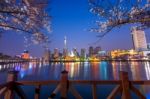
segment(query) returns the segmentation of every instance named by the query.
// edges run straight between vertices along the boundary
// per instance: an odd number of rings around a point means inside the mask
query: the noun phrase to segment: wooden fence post
[[[9,71],[7,77],[7,82],[13,82],[17,81],[18,73],[18,71]],[[10,89],[5,93],[5,97],[3,98],[8,99],[14,99],[14,90],[13,92],[12,87],[15,87],[12,85],[9,86]]]
[[[120,77],[122,89],[122,99],[131,99],[130,90],[130,85],[128,77],[128,72],[120,71]]]
[[[61,91],[61,99],[67,99],[67,95],[68,85],[68,72],[65,70],[61,72],[61,78],[60,82],[61,86],[60,93]]]
[[[18,77],[18,71],[9,71],[7,77],[7,82],[16,81],[17,81]]]
[[[40,93],[41,85],[37,85],[35,89],[35,94],[34,99],[39,99],[40,97]]]
[[[96,88],[96,84],[92,84],[92,91],[93,99],[97,99],[97,93]]]

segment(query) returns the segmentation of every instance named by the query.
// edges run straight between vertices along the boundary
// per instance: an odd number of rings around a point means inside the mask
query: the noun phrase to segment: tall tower
[[[67,46],[67,37],[65,35],[64,40],[64,45],[63,54],[64,58],[68,55]]]
[[[65,35],[64,40],[64,48],[67,49],[67,37]]]
[[[132,35],[133,45],[135,50],[138,51],[146,50],[147,48],[147,42],[146,41],[145,32],[141,30],[139,30],[135,27],[133,28],[132,29]]]

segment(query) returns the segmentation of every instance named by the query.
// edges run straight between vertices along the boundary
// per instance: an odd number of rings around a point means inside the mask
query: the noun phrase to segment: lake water
[[[7,75],[7,71],[11,69],[14,69],[19,71],[18,80],[35,80],[33,81],[42,80],[59,80],[61,71],[65,69],[68,71],[68,78],[72,80],[118,80],[119,78],[119,71],[127,71],[129,75],[129,79],[132,80],[150,80],[150,62],[109,62],[103,61],[101,62],[77,62],[59,63],[61,62],[55,63],[45,64],[32,62],[30,63],[18,64],[14,64],[0,65],[0,83],[2,83],[6,82]],[[74,86],[78,91],[84,99],[92,99],[91,85],[74,85]],[[115,86],[113,85],[99,85],[98,87],[97,85],[98,91],[98,99],[105,99],[107,96]],[[42,87],[41,98],[43,99],[47,99],[51,92],[55,89],[56,85],[51,85],[49,86],[44,86]],[[150,99],[150,85],[144,85],[140,86],[135,86],[148,98],[146,99]],[[33,99],[34,95],[34,87],[32,86],[25,86],[24,89],[25,93],[27,93],[29,99]],[[70,99],[74,99],[74,97],[70,94],[68,94],[69,98]],[[132,96],[136,99],[137,97],[133,94]],[[118,99],[120,98],[118,94]],[[58,96],[56,97],[59,97],[59,93]]]

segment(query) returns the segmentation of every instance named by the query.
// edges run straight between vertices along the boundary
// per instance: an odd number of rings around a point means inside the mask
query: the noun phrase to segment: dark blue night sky
[[[96,37],[96,33],[89,32],[88,30],[94,25],[94,21],[96,20],[96,16],[93,14],[89,12],[90,7],[88,3],[88,0],[52,0],[50,6],[51,9],[49,13],[52,15],[52,33],[50,33],[52,42],[51,42],[49,46],[52,52],[54,48],[57,48],[62,49],[64,45],[63,44],[64,36],[67,36],[67,45],[70,50],[75,47],[80,51],[80,48],[85,48],[87,49],[90,45],[97,46],[101,46],[103,50],[122,49],[131,49],[132,47],[131,33],[130,31],[131,25],[127,25],[123,26],[120,28],[116,28],[114,29],[99,42],[96,44],[93,43],[99,39]],[[6,54],[14,55],[19,54],[25,49],[29,50],[32,56],[42,56],[44,50],[41,46],[37,45],[34,45],[29,47],[25,47],[24,45],[23,36],[16,33],[12,33],[8,31],[0,38],[0,52],[2,52]],[[145,31],[148,32],[150,31]]]

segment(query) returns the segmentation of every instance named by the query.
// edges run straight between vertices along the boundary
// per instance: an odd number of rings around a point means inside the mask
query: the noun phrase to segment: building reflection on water
[[[69,79],[82,79],[86,80],[90,79],[95,80],[107,80],[112,79],[116,80],[119,79],[119,71],[128,71],[131,80],[150,80],[150,63],[148,62],[108,62],[104,61],[100,62],[67,62],[63,63],[59,62],[55,63],[45,64],[33,62],[21,64],[8,64],[0,65],[0,74],[8,73],[7,72],[8,70],[13,69],[20,71],[19,74],[20,80],[25,80],[23,79],[27,78],[30,80],[35,80],[34,78],[30,78],[32,75],[32,77],[35,76],[36,80],[41,79],[43,79],[37,77],[42,75],[44,79],[59,79],[61,71],[65,69],[66,70],[67,70],[69,75]]]
[[[112,66],[113,76],[115,80],[119,79],[119,71],[118,73],[119,69],[118,63],[113,61],[112,64]]]
[[[68,75],[69,79],[74,80],[113,80],[118,80],[119,78],[119,71],[127,71],[131,80],[150,80],[150,62],[116,62],[114,61],[110,62],[103,61],[99,62],[69,62],[61,63],[63,62],[58,62],[47,64],[33,62],[21,64],[8,64],[0,65],[0,81],[5,83],[7,75],[7,71],[11,69],[14,69],[19,71],[19,80],[59,80],[61,71],[65,69],[66,70],[68,71]],[[140,89],[143,93],[147,93],[147,97],[150,97],[150,86],[146,86],[148,85],[139,87]]]
[[[21,64],[8,64],[0,65],[0,74],[7,73],[8,70],[13,69],[20,71],[19,74],[20,79],[23,80],[26,78],[27,78],[30,80],[35,80],[34,78],[29,79],[32,75],[32,77],[35,76],[36,80],[40,79],[43,79],[37,77],[42,75],[44,79],[59,79],[61,71],[65,69],[66,70],[67,70],[69,75],[69,79],[82,79],[86,80],[90,79],[95,80],[107,80],[112,79],[116,80],[119,79],[119,71],[128,71],[131,80],[150,80],[150,63],[148,62],[108,62],[104,61],[100,62],[68,62],[62,63],[60,62],[48,64],[45,64],[33,62]]]
[[[143,63],[145,64],[145,71],[147,80],[150,80],[150,63],[148,62]]]

